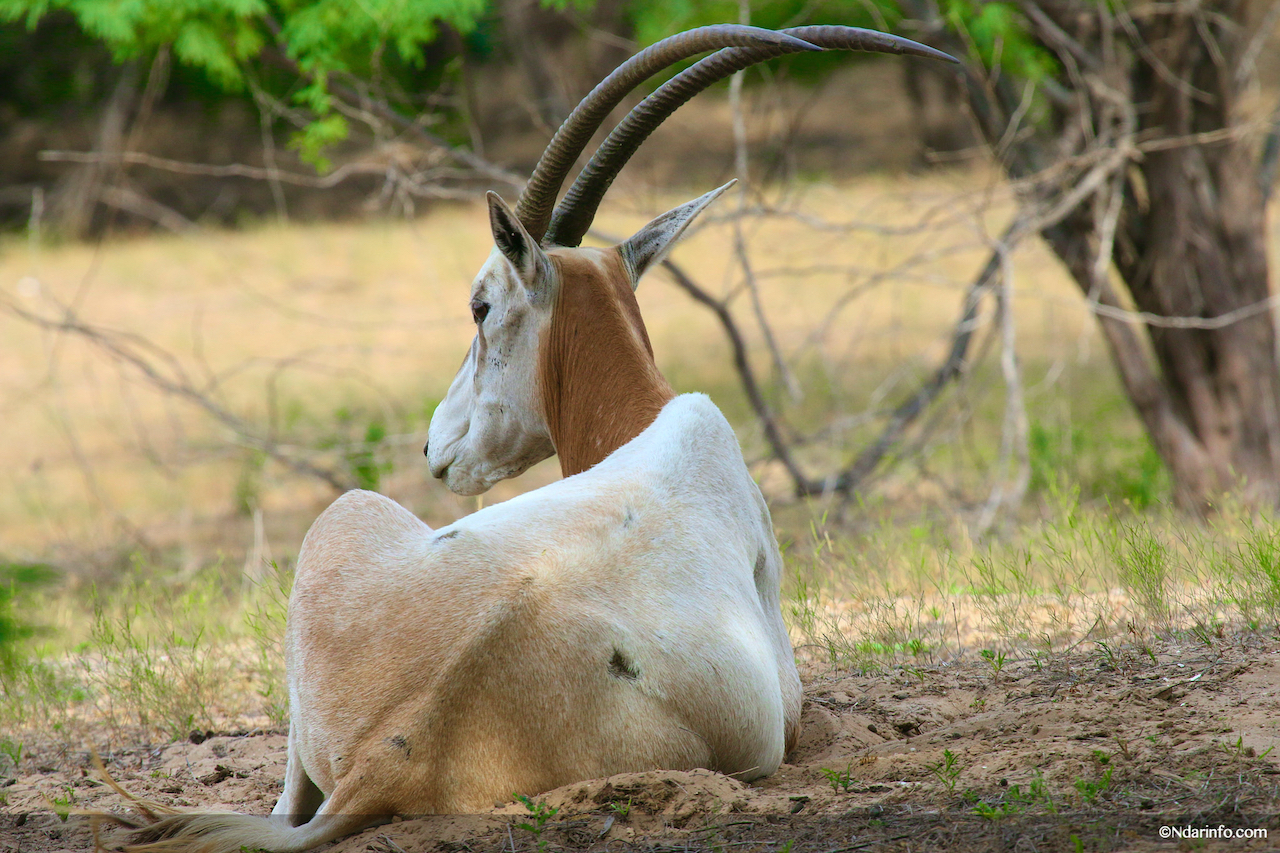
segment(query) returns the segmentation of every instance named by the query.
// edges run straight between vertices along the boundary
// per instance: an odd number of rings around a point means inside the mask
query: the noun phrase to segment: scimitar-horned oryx
[[[457,493],[477,494],[556,452],[565,479],[432,530],[398,504],[376,493],[353,490],[317,518],[300,549],[285,638],[291,720],[284,791],[271,816],[162,814],[154,806],[134,828],[132,850],[231,853],[244,849],[300,851],[398,815],[477,811],[513,796],[631,770],[711,768],[747,780],[774,772],[798,736],[802,691],[780,610],[780,557],[766,504],[746,468],[735,435],[718,409],[703,394],[676,395],[657,368],[633,290],[723,187],[661,215],[623,243],[609,248],[577,248],[605,191],[640,141],[681,103],[735,70],[785,53],[834,47],[945,57],[906,39],[852,28],[806,27],[780,33],[723,24],[682,33],[636,54],[590,93],[556,132],[513,212],[495,193],[487,196],[495,248],[471,285],[470,304],[477,331],[469,352],[430,425],[427,451],[431,472]],[[677,61],[710,50],[718,51],[670,80],[632,110],[594,156],[557,208],[555,200],[569,170],[605,117],[636,84]]]

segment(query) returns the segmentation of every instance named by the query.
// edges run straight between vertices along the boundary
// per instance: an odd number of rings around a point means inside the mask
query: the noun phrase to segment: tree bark
[[[1151,340],[1172,409],[1197,438],[1204,454],[1165,453],[1185,498],[1212,499],[1218,491],[1242,485],[1255,497],[1276,501],[1280,458],[1280,377],[1277,373],[1273,316],[1267,304],[1270,294],[1266,243],[1264,198],[1257,180],[1257,139],[1240,128],[1238,65],[1246,32],[1188,16],[1155,18],[1143,36],[1152,58],[1135,66],[1134,101],[1148,106],[1139,113],[1140,128],[1174,139],[1239,129],[1219,140],[1163,148],[1148,153],[1138,166],[1149,198],[1146,211],[1132,202],[1113,259],[1139,310],[1163,316],[1217,318],[1240,313],[1241,319],[1220,328],[1149,327]],[[1246,3],[1237,2],[1211,4],[1244,27]]]

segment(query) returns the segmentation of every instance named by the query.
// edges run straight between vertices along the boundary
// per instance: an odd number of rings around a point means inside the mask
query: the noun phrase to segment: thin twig
[[[1274,189],[1277,173],[1277,168],[1280,164],[1280,101],[1271,112],[1270,123],[1270,128],[1263,142],[1259,163],[1258,174],[1258,182],[1262,193],[1264,206],[1268,204]],[[1280,3],[1276,6],[1280,10]]]
[[[729,97],[735,152],[735,170],[738,183],[738,215],[732,218],[734,256],[740,266],[753,311],[777,376],[793,401],[799,401],[801,394],[799,384],[783,358],[761,300],[759,287],[748,250],[742,224],[750,193],[749,156],[745,119],[742,107],[742,88],[745,71],[738,71],[731,77]],[[743,0],[739,3],[740,23],[749,23],[749,2]]]
[[[196,224],[172,209],[130,188],[119,185],[111,185],[100,191],[98,201],[109,207],[129,213],[151,221],[162,228],[177,233],[184,233],[197,228]]]
[[[45,150],[38,153],[38,159],[49,162],[68,162],[89,163],[120,162],[148,167],[179,174],[214,177],[239,177],[270,182],[274,181],[308,188],[321,189],[332,188],[352,177],[364,175],[380,175],[385,172],[386,164],[362,161],[346,163],[325,175],[312,175],[287,171],[277,168],[266,168],[237,163],[229,164],[207,164],[178,161],[138,151],[131,151],[109,156],[100,153],[62,150]]]
[[[1256,72],[1256,63],[1267,42],[1275,35],[1277,27],[1280,23],[1280,3],[1273,2],[1254,33],[1248,44],[1241,53],[1235,72],[1235,83],[1237,87],[1243,88],[1248,78]]]
[[[998,315],[1001,331],[1001,370],[1006,388],[1006,404],[1002,432],[998,478],[983,509],[976,526],[979,536],[984,536],[994,522],[1000,508],[1014,508],[1021,503],[1030,482],[1030,466],[1027,417],[1016,351],[1016,336],[1013,307],[1013,267],[1008,245],[998,242],[994,248],[1000,259],[1002,272],[1000,287],[996,290]],[[1010,467],[1016,457],[1018,472],[1009,480]]]
[[[778,420],[764,397],[749,360],[743,336],[727,307],[701,287],[679,266],[667,258],[662,264],[678,286],[695,300],[713,312],[729,340],[735,368],[751,406],[761,424],[765,438],[775,456],[785,467],[792,479],[798,494],[813,494],[822,491],[820,485],[809,480],[798,465],[781,433]]]
[[[251,80],[251,90],[258,108],[260,136],[262,147],[262,156],[268,175],[267,179],[271,192],[278,220],[286,223],[288,219],[287,207],[282,185],[281,172],[276,162],[274,136],[272,132],[272,126],[275,115],[260,86]]]
[[[24,309],[4,293],[0,291],[0,306],[19,319],[48,331],[72,334],[96,347],[118,361],[129,365],[153,386],[164,393],[196,405],[233,432],[243,444],[259,451],[296,472],[317,478],[337,491],[345,491],[355,487],[356,483],[339,472],[313,464],[288,453],[282,445],[264,438],[246,421],[219,405],[192,385],[183,374],[173,358],[150,342],[89,325],[79,320],[73,312],[60,305],[61,317],[47,318]],[[144,356],[140,350],[150,350],[169,362],[172,375],[167,375],[151,360]]]
[[[910,833],[883,838],[878,838],[830,849],[822,852],[825,853],[851,853],[851,851],[861,850],[870,847],[884,844],[913,837]]]
[[[876,440],[861,452],[851,465],[839,474],[834,490],[851,495],[872,472],[892,446],[898,442],[905,431],[951,380],[959,376],[964,366],[970,341],[977,326],[977,313],[982,297],[990,288],[991,281],[1000,267],[998,254],[993,252],[983,269],[970,286],[966,294],[961,315],[953,331],[951,348],[946,358],[923,385],[894,410],[887,425]],[[1009,225],[1001,239],[1002,242],[1017,238],[1024,232],[1015,224]]]

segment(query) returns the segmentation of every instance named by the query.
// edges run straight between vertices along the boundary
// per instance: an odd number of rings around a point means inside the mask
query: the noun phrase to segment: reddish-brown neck
[[[565,477],[587,470],[647,428],[675,393],[654,363],[652,348],[620,256],[616,251],[589,254],[555,253],[551,256],[561,278],[557,302],[539,351],[540,388],[545,417]]]

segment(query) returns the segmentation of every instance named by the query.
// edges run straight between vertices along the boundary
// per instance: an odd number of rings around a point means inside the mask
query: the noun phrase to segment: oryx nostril
[[[429,442],[424,443],[423,454],[429,458]]]

